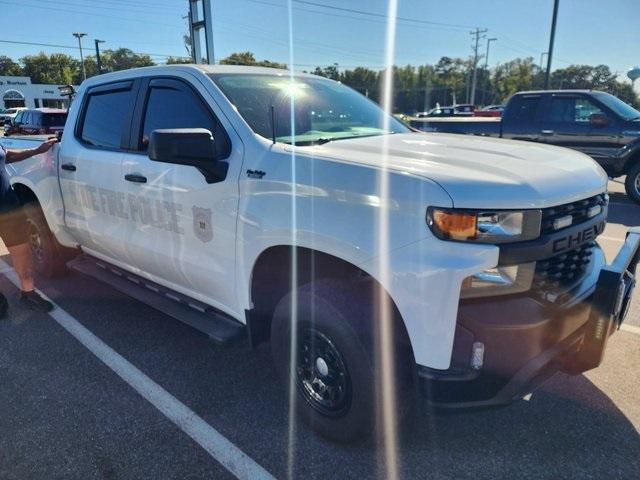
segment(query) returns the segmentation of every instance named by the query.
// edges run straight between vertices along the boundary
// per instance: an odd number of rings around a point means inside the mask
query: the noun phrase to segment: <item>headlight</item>
[[[505,211],[478,211],[432,208],[427,210],[427,223],[435,235],[442,240],[469,241],[495,244],[530,240],[539,238],[541,229],[541,210]]]
[[[488,296],[503,295],[519,293],[527,291],[531,288],[535,272],[535,262],[509,266],[501,266],[478,273],[466,278],[462,283],[461,294],[461,299],[483,297]]]

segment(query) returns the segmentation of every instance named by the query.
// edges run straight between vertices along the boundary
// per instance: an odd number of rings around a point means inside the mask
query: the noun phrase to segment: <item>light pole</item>
[[[487,39],[487,46],[485,60],[485,67],[484,65],[485,75],[484,84],[482,92],[482,104],[484,105],[487,86],[488,86],[489,77],[488,66],[488,61],[490,48],[490,44],[492,41],[496,41],[499,39],[495,38],[491,38]]]
[[[77,38],[78,40],[80,55],[83,76],[83,80],[86,80],[86,69],[84,63],[82,47],[81,38],[87,35],[86,33],[81,33],[75,32],[74,31],[73,36]]]
[[[105,41],[97,39],[94,39],[95,45],[96,57],[97,69],[98,75],[102,74],[102,66],[100,54],[99,45],[101,43],[105,43]]]
[[[553,12],[551,29],[550,40],[547,59],[547,67],[545,75],[545,79],[544,88],[545,90],[549,89],[550,75],[551,71],[552,59],[554,45],[557,17],[559,2],[559,0],[554,0],[554,5]]]

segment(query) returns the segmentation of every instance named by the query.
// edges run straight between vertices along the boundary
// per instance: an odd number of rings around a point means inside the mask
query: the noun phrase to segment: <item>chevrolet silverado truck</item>
[[[94,277],[202,331],[220,343],[244,337],[252,347],[270,341],[274,364],[300,415],[323,436],[344,441],[373,432],[383,402],[391,402],[398,421],[407,410],[414,390],[421,390],[432,405],[444,408],[480,407],[506,404],[524,396],[556,371],[577,374],[600,365],[609,337],[626,317],[640,248],[640,230],[630,230],[616,258],[608,265],[597,240],[605,225],[608,207],[607,174],[586,155],[569,149],[517,141],[411,131],[363,96],[340,83],[315,76],[267,68],[205,65],[151,67],[101,75],[83,82],[71,107],[61,143],[45,154],[7,166],[13,187],[27,208],[31,229],[30,241],[39,273],[53,275],[68,267]],[[32,146],[37,139],[0,139],[7,149]]]
[[[625,187],[628,197],[640,204],[640,112],[611,94],[588,90],[523,91],[510,97],[501,119],[430,119],[415,119],[410,122],[413,127],[424,131],[469,134],[538,142],[575,149],[588,155],[598,162],[610,177],[626,176]]]

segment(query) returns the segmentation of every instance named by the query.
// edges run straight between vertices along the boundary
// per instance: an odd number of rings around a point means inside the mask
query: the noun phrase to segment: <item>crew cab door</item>
[[[75,132],[67,131],[64,136],[58,164],[60,182],[65,209],[65,223],[85,251],[106,257],[115,262],[122,261],[126,256],[125,229],[129,213],[122,180],[121,164],[124,150],[127,146],[131,123],[132,108],[138,81],[127,81],[107,84],[92,88],[83,96]]]
[[[238,180],[242,159],[241,143],[220,112],[204,86],[188,74],[181,78],[149,78],[144,81],[139,95],[134,118],[134,134],[131,139],[133,152],[125,154],[121,182],[131,203],[131,209],[126,231],[129,263],[149,278],[228,312],[232,311],[235,303],[235,257],[236,219],[238,204]],[[154,129],[205,128],[213,134],[219,161],[228,162],[229,168],[225,178],[209,181],[199,169],[192,166],[164,163],[151,160],[147,153],[149,136]]]
[[[616,123],[616,118],[595,100],[584,94],[572,94],[558,93],[550,96],[542,126],[542,132],[544,141],[549,144],[576,149],[591,156],[597,160],[602,160],[615,153],[619,143],[619,128]],[[606,121],[602,124],[596,124],[591,121],[593,116],[605,117]]]
[[[541,106],[543,99],[542,94],[521,94],[513,97],[509,102],[503,115],[502,124],[502,137],[510,139],[529,141],[540,141],[540,124]]]

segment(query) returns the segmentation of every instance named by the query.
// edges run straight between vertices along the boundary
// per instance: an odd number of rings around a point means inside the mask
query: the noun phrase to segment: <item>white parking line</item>
[[[55,304],[54,310],[49,313],[51,317],[136,391],[204,449],[217,461],[239,479],[273,479],[273,476],[190,409],[165,390],[78,322],[74,317]],[[19,289],[19,282],[15,271],[0,259],[0,271]]]

